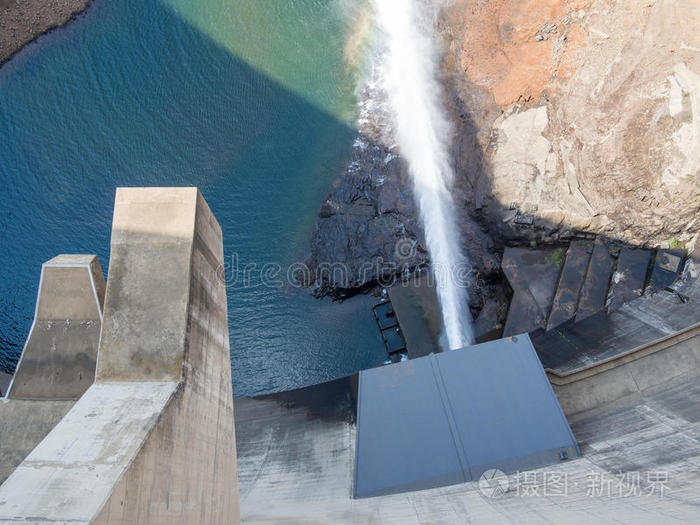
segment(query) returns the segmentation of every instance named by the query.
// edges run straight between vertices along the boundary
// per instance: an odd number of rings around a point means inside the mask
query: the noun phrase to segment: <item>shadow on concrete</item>
[[[250,399],[265,401],[273,401],[286,409],[305,410],[308,419],[335,422],[355,423],[356,419],[358,384],[358,373],[328,382],[279,393],[259,396]]]

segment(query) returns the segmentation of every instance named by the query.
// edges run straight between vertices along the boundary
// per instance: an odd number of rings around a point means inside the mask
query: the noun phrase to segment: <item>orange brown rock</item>
[[[544,91],[554,90],[556,79],[569,76],[575,67],[575,52],[584,42],[586,33],[581,25],[579,12],[589,6],[591,0],[461,0],[458,8],[462,14],[462,27],[460,65],[470,82],[488,88],[498,105],[505,107],[517,101],[537,99]],[[541,37],[536,37],[543,29],[555,27]]]

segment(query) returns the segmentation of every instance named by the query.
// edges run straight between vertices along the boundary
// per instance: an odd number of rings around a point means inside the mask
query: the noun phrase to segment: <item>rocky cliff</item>
[[[550,241],[587,231],[634,244],[662,246],[695,243],[700,218],[700,3],[696,0],[651,0],[646,2],[613,0],[455,0],[446,14],[442,29],[448,46],[445,63],[460,131],[454,155],[462,176],[459,189],[466,209],[485,218],[493,234],[506,240]]]
[[[455,124],[452,157],[456,172],[453,195],[462,213],[460,224],[463,245],[472,262],[472,307],[478,311],[490,297],[503,294],[486,286],[499,280],[498,252],[507,244],[548,244],[600,235],[619,244],[694,249],[700,218],[700,3],[696,0],[452,0],[445,9],[438,28],[444,44],[444,98]],[[313,232],[310,268],[315,276],[314,293],[339,297],[367,288],[384,276],[381,271],[359,272],[359,267],[380,260],[390,263],[384,273],[408,273],[427,265],[428,259],[405,168],[391,137],[390,117],[371,79],[363,95],[360,127],[362,134],[354,149],[351,162],[322,206]],[[338,263],[349,266],[345,281],[318,268]],[[407,241],[416,247],[403,258]]]

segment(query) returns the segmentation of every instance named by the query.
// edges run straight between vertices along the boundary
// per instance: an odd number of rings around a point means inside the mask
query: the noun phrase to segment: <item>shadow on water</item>
[[[275,262],[284,267],[306,256],[311,223],[333,179],[341,174],[357,131],[251,67],[157,1],[97,2],[81,19],[25,48],[0,70],[0,323],[0,368],[9,371],[16,363],[31,323],[41,263],[60,253],[97,253],[106,270],[114,191],[117,186],[198,186],[223,228],[226,257],[237,254],[240,265]],[[305,290],[265,287],[256,282],[247,287],[231,283],[228,294],[234,390],[238,397],[294,388],[339,377],[379,364],[386,357],[371,312],[372,297],[360,297],[331,306],[310,296]],[[500,252],[505,245],[529,243],[531,233],[502,220],[507,206],[490,197],[492,174],[482,154],[486,131],[496,116],[470,114],[469,94],[460,93],[465,104],[454,103],[450,110],[461,119],[455,150],[459,183],[456,200],[466,211],[462,224],[466,247],[477,266],[475,287],[500,286],[500,268],[478,260],[481,255]],[[533,239],[566,229],[568,225],[550,225],[534,217]],[[484,295],[473,309],[474,313],[495,297]]]
[[[97,253],[105,271],[108,264],[110,227],[115,187],[122,186],[198,186],[223,228],[225,257],[237,254],[240,265],[273,262],[285,266],[306,256],[311,222],[332,180],[340,174],[357,131],[258,72],[156,1],[98,2],[76,21],[30,45],[0,70],[0,179],[2,183],[0,227],[3,248],[0,254],[0,369],[13,369],[31,323],[40,264],[59,253]],[[371,298],[361,298],[328,308],[327,302],[314,300],[304,289],[230,286],[228,296],[235,395],[248,395],[296,387],[341,376],[381,363],[383,351],[371,314]]]

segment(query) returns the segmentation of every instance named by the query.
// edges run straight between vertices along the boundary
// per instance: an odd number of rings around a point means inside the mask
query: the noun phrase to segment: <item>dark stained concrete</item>
[[[264,401],[274,401],[285,407],[292,409],[303,409],[307,411],[309,419],[315,419],[345,421],[351,423],[356,422],[356,416],[358,389],[358,373],[353,375],[323,383],[289,391],[266,395],[258,396],[252,399]]]
[[[645,284],[651,258],[652,252],[645,250],[622,247],[619,254],[618,259],[617,266],[612,277],[607,303],[609,310],[614,310],[618,308],[623,304],[641,295],[644,289]]]
[[[97,348],[100,334],[100,320],[42,322],[35,323],[15,375],[10,395],[11,399],[78,399],[93,382],[96,363]]]
[[[670,386],[679,382],[691,380],[700,374],[700,289],[699,270],[697,261],[689,260],[681,278],[673,284],[672,291],[665,290],[646,294],[609,313],[600,312],[580,322],[568,322],[548,332],[540,331],[530,334],[543,365],[546,369],[565,413],[570,416],[626,398],[643,396],[655,391],[662,385]]]
[[[406,282],[401,282],[389,288],[388,293],[405,340],[409,358],[416,358],[441,351],[439,339],[442,331],[442,317],[433,278],[425,275]]]
[[[601,312],[580,322],[568,322],[548,332],[538,331],[531,334],[532,340],[544,367],[560,374],[566,374],[619,355],[692,326],[700,322],[700,281],[690,273],[697,264],[690,262],[685,276],[675,284],[677,292],[662,291],[636,299],[609,313]]]
[[[0,401],[0,486],[15,469],[35,447],[65,415],[74,404],[74,400],[59,401],[43,400],[39,401],[29,400],[11,400],[4,402]]]
[[[16,370],[8,397],[12,399],[78,399],[94,381],[97,351],[99,342],[102,316],[102,305],[100,298],[104,296],[105,283],[97,257],[93,255],[59,255],[42,266],[35,319]]]
[[[538,328],[545,327],[557,286],[562,264],[564,260],[564,248],[540,250],[507,247],[504,252],[501,267],[513,290],[513,296],[509,309],[503,333],[503,337],[529,332]]]
[[[663,289],[671,285],[679,276],[683,268],[684,255],[682,252],[670,250],[662,250],[657,252],[654,263],[654,266],[651,278],[651,285],[659,289]]]
[[[0,372],[0,397],[3,397],[7,391],[7,390],[12,379],[12,376],[3,372]]]
[[[580,241],[573,241],[567,250],[566,257],[547,323],[547,331],[574,317],[576,313],[581,289],[585,278],[593,246],[591,244]]]
[[[575,319],[580,321],[604,309],[614,260],[609,253],[608,248],[602,240],[598,238],[595,242],[585,279],[582,287]]]

